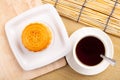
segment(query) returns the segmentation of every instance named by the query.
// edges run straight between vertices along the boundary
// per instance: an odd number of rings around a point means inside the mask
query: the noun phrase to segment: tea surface
[[[89,66],[93,66],[99,63],[103,60],[100,56],[100,54],[104,54],[103,55],[105,54],[105,49],[104,44],[101,42],[102,41],[97,38],[92,36],[87,36],[89,37],[86,37],[79,41],[76,47],[76,54],[79,60],[83,63]]]

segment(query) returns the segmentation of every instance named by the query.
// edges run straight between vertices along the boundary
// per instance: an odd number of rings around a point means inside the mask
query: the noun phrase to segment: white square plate
[[[45,4],[38,7],[33,8],[23,13],[7,22],[5,26],[5,30],[8,40],[10,46],[17,60],[21,67],[25,70],[30,70],[42,67],[51,63],[65,56],[68,52],[70,48],[70,45],[68,36],[64,25],[59,15],[56,10],[53,6],[49,4]],[[51,44],[48,48],[40,52],[36,53],[30,53],[23,51],[21,47],[19,41],[20,41],[20,37],[19,39],[22,29],[28,24],[32,22],[41,22],[47,24],[52,30],[53,36],[53,40]]]

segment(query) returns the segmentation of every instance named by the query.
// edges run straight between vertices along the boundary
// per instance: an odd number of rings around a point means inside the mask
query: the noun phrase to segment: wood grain
[[[41,68],[29,71],[24,71],[17,62],[10,48],[6,37],[4,27],[5,29],[5,23],[12,18],[33,7],[41,5],[41,0],[0,0],[0,80],[27,80],[32,79],[39,76],[54,70],[64,66],[66,65],[66,62],[64,58],[61,59],[53,63]]]

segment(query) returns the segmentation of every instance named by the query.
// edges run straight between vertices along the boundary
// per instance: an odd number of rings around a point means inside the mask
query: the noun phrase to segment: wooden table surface
[[[21,14],[23,12],[33,7],[40,6],[41,4],[41,0],[0,0],[0,20],[1,18],[0,23],[0,80],[29,80],[44,74],[59,68],[65,66],[66,64],[65,58],[59,59],[59,60],[52,63],[48,65],[41,68],[36,69],[28,71],[23,70],[20,66],[15,57],[13,54],[12,49],[11,51],[5,32],[6,34],[5,29],[5,25],[7,22],[8,21],[12,18],[16,16]],[[13,30],[14,32],[14,28],[12,28]],[[11,37],[12,39],[12,36]],[[13,42],[14,44],[14,41]]]
[[[0,0],[0,35],[0,70],[0,80],[28,80],[34,78],[33,80],[120,80],[120,45],[120,38],[110,35],[109,35],[112,40],[112,41],[114,45],[114,57],[113,57],[117,62],[117,64],[113,67],[114,66],[109,66],[105,71],[97,75],[91,76],[85,76],[77,73],[68,66],[70,65],[68,65],[64,66],[65,64],[66,64],[65,59],[59,60],[61,61],[56,62],[51,65],[47,66],[46,67],[42,69],[38,69],[33,71],[26,71],[22,70],[15,59],[15,58],[11,51],[9,46],[8,45],[7,39],[5,35],[4,26],[7,21],[12,18],[27,10],[32,7],[41,5],[40,2],[41,4],[40,0]],[[61,17],[64,23],[69,36],[75,31],[80,28],[83,27],[85,27],[85,25],[78,23],[63,17]],[[52,69],[49,71],[52,71],[52,72],[50,72],[44,75],[40,76],[42,73],[46,73],[46,69],[47,71],[48,69]],[[52,70],[53,70],[56,69],[58,70],[53,71]],[[63,66],[59,65],[59,64],[63,64],[61,65]],[[61,67],[63,68],[58,68]],[[35,78],[36,77],[38,78]]]
[[[73,70],[71,69],[69,65],[66,65],[66,66],[54,71],[39,77],[38,77],[33,80],[120,80],[120,38],[110,35],[109,35],[112,40],[114,47],[114,57],[113,57],[117,62],[117,63],[115,66],[111,66],[111,65],[103,72],[97,75],[91,76],[87,76],[79,74]],[[73,32],[82,27],[84,27],[86,26],[79,23],[72,21],[66,18],[62,18],[63,21],[66,27],[67,31],[69,35],[70,36]]]

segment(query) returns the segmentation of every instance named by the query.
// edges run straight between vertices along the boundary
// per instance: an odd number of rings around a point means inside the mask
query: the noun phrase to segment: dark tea
[[[105,49],[104,44],[101,42],[102,41],[97,38],[92,36],[88,36],[79,41],[77,45],[76,46],[76,54],[79,60],[83,63],[89,66],[93,66],[98,64],[103,60],[100,56],[100,54],[106,55],[105,54]]]

